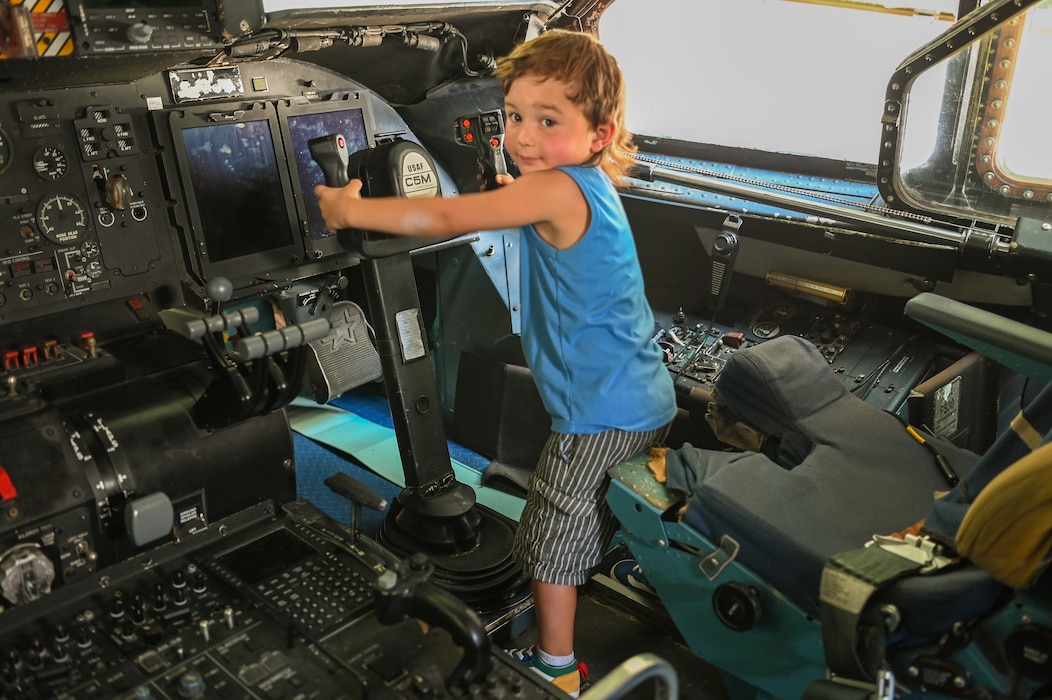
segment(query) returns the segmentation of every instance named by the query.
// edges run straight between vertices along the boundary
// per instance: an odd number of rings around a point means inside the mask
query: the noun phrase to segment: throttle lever
[[[482,169],[484,186],[490,191],[498,186],[496,175],[508,175],[508,169],[503,149],[504,143],[505,127],[503,115],[499,109],[478,114],[461,116],[454,123],[454,135],[460,145],[475,147],[478,157],[478,162]]]

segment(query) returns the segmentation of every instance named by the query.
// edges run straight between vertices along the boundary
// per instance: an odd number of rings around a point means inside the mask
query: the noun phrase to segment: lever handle
[[[464,652],[459,663],[446,679],[447,687],[474,682],[485,676],[492,668],[489,639],[477,614],[460,600],[429,581],[435,567],[424,553],[415,553],[387,570],[378,578],[374,594],[377,619],[383,624],[394,624],[411,617],[423,620],[429,624],[447,630]]]
[[[479,163],[482,168],[483,182],[488,190],[497,187],[496,176],[509,173],[503,150],[505,130],[503,115],[499,109],[487,112],[459,117],[454,124],[454,135],[459,144],[476,148]]]
[[[354,504],[359,505],[378,511],[383,511],[388,505],[387,500],[382,496],[364,484],[343,472],[338,472],[325,479],[323,483],[331,490],[337,494],[346,498]]]
[[[295,324],[279,329],[271,330],[235,341],[231,354],[236,361],[244,363],[301,346],[325,337],[331,329],[329,319],[316,318],[299,324]]]
[[[347,147],[346,140],[342,134],[330,134],[309,140],[308,145],[312,157],[322,170],[325,180],[325,184],[330,187],[344,187],[349,183],[350,179],[348,172],[349,154]]]
[[[732,215],[725,220],[722,231],[714,238],[711,255],[711,279],[709,301],[709,306],[713,311],[713,321],[723,307],[729,292],[732,273],[739,246],[738,230],[741,224],[741,218]]]

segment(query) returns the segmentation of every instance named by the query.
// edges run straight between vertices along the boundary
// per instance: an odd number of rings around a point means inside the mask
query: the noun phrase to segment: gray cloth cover
[[[861,546],[875,534],[891,534],[919,521],[930,511],[934,494],[949,488],[928,450],[908,434],[897,418],[851,394],[814,347],[801,337],[783,336],[745,349],[733,356],[717,379],[716,390],[721,402],[742,419],[766,433],[813,446],[797,466],[789,470],[755,452],[722,452],[686,446],[667,452],[668,488],[685,493],[689,500],[684,521],[717,543],[726,534],[741,544],[739,561],[767,580],[806,611],[817,614],[820,574],[829,556]],[[978,458],[974,454],[942,441],[932,440],[962,478]]]

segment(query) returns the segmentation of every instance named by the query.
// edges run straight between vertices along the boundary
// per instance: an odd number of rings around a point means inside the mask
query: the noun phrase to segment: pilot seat
[[[626,542],[692,652],[720,669],[729,694],[734,698],[1041,697],[1052,680],[1052,609],[1047,582],[1039,577],[1048,561],[1050,509],[1017,504],[1022,521],[1013,529],[976,517],[972,503],[988,481],[995,485],[1052,434],[1052,388],[1042,391],[982,457],[922,432],[852,394],[810,343],[792,335],[746,348],[733,356],[717,379],[710,412],[718,436],[720,417],[760,436],[753,448],[722,451],[693,447],[654,451],[614,467],[608,499],[621,524]],[[1029,465],[986,513],[1013,511],[1013,502],[1052,470],[1047,448],[1029,455]],[[1004,562],[1004,551],[991,546],[991,538],[1006,534],[1030,555],[1023,566]],[[962,546],[967,533],[972,551]]]

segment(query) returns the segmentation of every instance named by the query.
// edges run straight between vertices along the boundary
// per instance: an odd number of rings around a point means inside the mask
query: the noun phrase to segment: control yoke
[[[497,187],[496,176],[509,174],[503,150],[505,130],[503,115],[499,109],[478,114],[462,116],[454,122],[454,135],[459,144],[476,148],[478,161],[482,170],[483,182],[486,189],[491,190]]]
[[[450,458],[442,411],[416,284],[411,251],[422,244],[412,237],[355,229],[343,229],[337,232],[341,246],[359,255],[369,313],[375,328],[377,346],[406,484],[391,505],[377,533],[377,542],[401,554],[425,552],[442,575],[443,586],[453,585],[477,599],[495,593],[510,581],[521,580],[521,573],[510,554],[513,527],[501,517],[477,506],[473,488],[457,480]],[[428,153],[416,143],[397,139],[345,156],[347,142],[337,133],[308,142],[330,186],[356,178],[362,180],[362,197],[424,197],[440,195],[437,171]],[[429,608],[447,609],[437,593],[427,593],[433,584],[421,585],[413,596],[390,589],[384,604],[400,612],[429,601]],[[469,667],[485,655],[476,650],[464,653]],[[473,649],[475,630],[461,632],[466,648]]]
[[[326,185],[330,187],[344,187],[349,183],[350,179],[348,172],[349,156],[345,137],[341,134],[333,134],[312,139],[308,143],[308,147],[313,158],[322,170]]]
[[[349,154],[345,137],[341,134],[331,134],[309,140],[308,146],[312,156],[322,169],[328,187],[344,187],[354,178],[363,182],[361,193],[362,197],[423,197],[436,196],[441,193],[436,167],[429,153],[416,143],[399,138]],[[358,229],[343,229],[336,232],[338,240],[344,249],[366,259],[389,257],[435,243],[433,238],[391,235]]]

